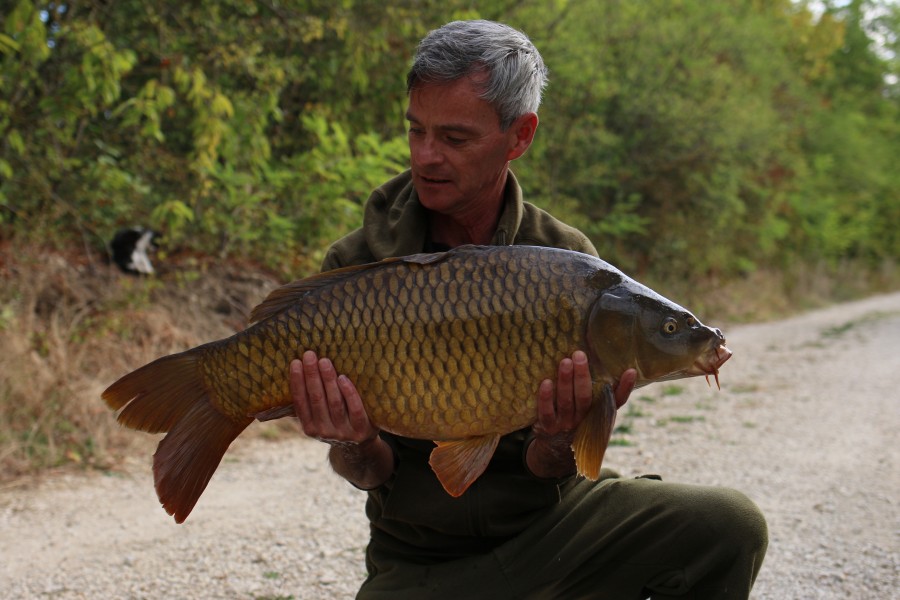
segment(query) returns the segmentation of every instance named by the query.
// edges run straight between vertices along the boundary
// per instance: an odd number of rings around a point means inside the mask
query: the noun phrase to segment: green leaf
[[[20,44],[12,38],[4,33],[0,33],[0,53],[7,55],[11,55],[17,52],[20,48]]]
[[[26,151],[25,142],[19,131],[15,129],[7,130],[7,142],[12,150],[16,152],[20,156],[24,156]]]

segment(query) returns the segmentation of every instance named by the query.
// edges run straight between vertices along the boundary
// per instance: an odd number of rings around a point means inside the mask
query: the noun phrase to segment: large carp
[[[628,367],[637,369],[639,385],[663,379],[715,374],[731,354],[720,331],[702,325],[690,312],[633,280],[602,260],[578,252],[529,246],[482,247],[466,245],[444,253],[415,255],[321,273],[276,289],[251,313],[252,326],[232,336],[154,361],[120,378],[101,394],[123,425],[148,432],[167,432],[154,455],[155,486],[162,506],[180,523],[188,516],[230,444],[253,420],[293,414],[289,390],[289,362],[309,349],[332,360],[336,369],[355,382],[373,425],[398,435],[436,441],[430,464],[448,493],[459,496],[484,471],[502,435],[534,424],[540,381],[555,377],[560,360],[580,349],[588,354],[593,384],[593,406],[575,434],[573,449],[579,474],[596,479],[612,431],[616,408],[610,387]]]

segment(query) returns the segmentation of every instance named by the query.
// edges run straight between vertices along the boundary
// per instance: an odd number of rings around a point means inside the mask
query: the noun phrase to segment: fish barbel
[[[275,289],[251,314],[251,326],[235,335],[158,359],[120,378],[101,394],[124,426],[148,432],[167,432],[154,455],[155,488],[163,506],[180,524],[191,512],[231,442],[253,421],[293,415],[289,384],[289,363],[309,349],[328,359],[355,383],[373,425],[400,436],[436,441],[430,464],[449,494],[460,496],[486,468],[501,435],[533,425],[537,418],[537,393],[541,380],[554,378],[560,361],[578,349],[587,352],[593,384],[593,406],[576,432],[573,447],[578,473],[596,480],[613,427],[616,408],[610,388],[628,367],[638,370],[638,385],[665,379],[716,374],[731,354],[720,331],[701,324],[690,312],[630,278],[604,261],[579,252],[530,246],[464,246],[442,253],[415,255],[321,273]]]

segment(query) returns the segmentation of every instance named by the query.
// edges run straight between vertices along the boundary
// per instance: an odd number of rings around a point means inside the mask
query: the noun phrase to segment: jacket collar
[[[376,195],[366,204],[363,229],[367,243],[376,260],[419,253],[424,250],[428,228],[427,210],[420,204],[417,193],[412,183],[410,172],[407,171],[380,188],[381,193]],[[491,241],[491,245],[513,245],[524,214],[522,190],[514,174],[510,169],[504,191],[504,204],[497,228]]]

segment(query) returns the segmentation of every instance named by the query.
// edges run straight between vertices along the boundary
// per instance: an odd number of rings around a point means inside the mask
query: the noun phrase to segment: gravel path
[[[770,549],[753,596],[760,599],[894,598],[900,588],[900,345],[900,292],[837,306],[778,322],[729,328],[726,333],[735,357],[722,369],[722,390],[708,389],[701,378],[638,389],[619,416],[618,444],[607,453],[607,464],[628,476],[654,472],[669,480],[731,486],[745,491],[760,505],[770,522]],[[365,575],[363,552],[367,537],[362,494],[329,473],[322,444],[299,438],[287,441],[237,440],[186,524],[177,526],[157,505],[146,460],[135,461],[123,474],[68,474],[45,477],[38,485],[0,490],[0,596],[7,598],[189,598],[308,599],[351,597]]]

